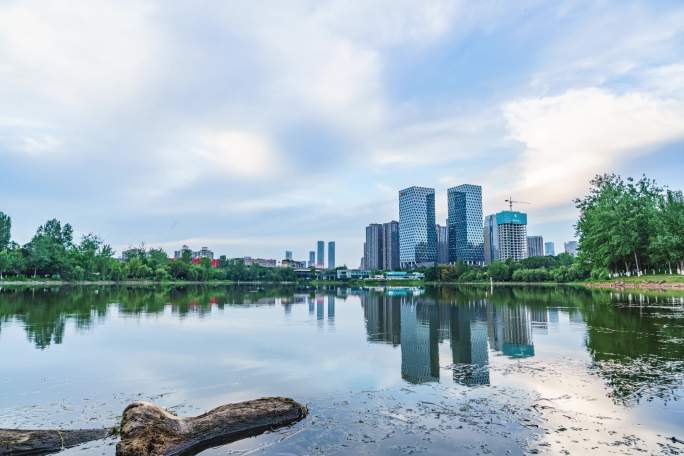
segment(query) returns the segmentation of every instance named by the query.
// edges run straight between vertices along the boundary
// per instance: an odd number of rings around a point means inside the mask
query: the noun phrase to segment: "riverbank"
[[[672,290],[679,291],[684,291],[684,275],[646,275],[639,277],[626,277],[609,281],[588,281],[562,283],[558,282],[469,282],[447,281],[405,280],[355,280],[343,281],[333,280],[329,281],[319,280],[279,281],[236,281],[228,280],[194,281],[179,280],[165,281],[143,280],[107,281],[74,281],[52,280],[0,280],[0,286],[31,286],[35,287],[62,286],[155,286],[163,285],[174,286],[193,285],[295,285],[320,287],[325,286],[411,287],[428,286],[541,286],[550,287],[562,285],[567,286],[579,286],[598,289]]]
[[[684,290],[684,275],[645,275],[638,277],[622,277],[618,279],[607,281],[590,281],[581,283],[590,288],[613,289],[633,289],[656,290]]]

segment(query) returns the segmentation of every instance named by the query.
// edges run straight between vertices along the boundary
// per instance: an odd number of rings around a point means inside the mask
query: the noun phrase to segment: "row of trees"
[[[575,202],[580,214],[576,229],[580,248],[578,261],[595,276],[628,274],[684,272],[684,199],[681,192],[675,192],[664,189],[645,176],[638,180],[629,177],[625,182],[618,174],[596,176],[592,181],[589,194]]]
[[[65,280],[108,280],[119,281],[132,279],[165,281],[170,280],[188,280],[197,281],[220,280],[289,282],[296,280],[294,271],[289,268],[266,268],[254,265],[249,267],[239,260],[231,261],[222,256],[216,268],[212,267],[211,260],[205,258],[198,264],[193,264],[190,252],[185,252],[182,258],[176,261],[170,259],[164,250],[144,247],[132,248],[123,253],[124,260],[114,258],[114,250],[97,236],[92,234],[85,235],[76,243],[73,238],[73,229],[69,223],[63,224],[58,220],[53,219],[40,226],[31,240],[23,246],[11,241],[11,218],[0,211],[0,279],[10,276],[14,279],[35,278]]]
[[[581,264],[577,263],[572,255],[562,253],[556,256],[532,257],[519,261],[508,260],[503,262],[495,262],[487,266],[473,266],[462,263],[451,265],[441,265],[425,270],[426,280],[431,281],[454,282],[480,282],[492,280],[499,282],[571,282],[584,279],[589,276],[589,271],[583,268]]]

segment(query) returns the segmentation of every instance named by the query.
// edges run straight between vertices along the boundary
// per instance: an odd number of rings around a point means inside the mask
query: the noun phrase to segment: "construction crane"
[[[513,204],[532,204],[529,202],[521,201],[517,201],[512,199],[512,196],[509,196],[509,199],[506,199],[505,202],[509,204],[510,211],[513,211]]]

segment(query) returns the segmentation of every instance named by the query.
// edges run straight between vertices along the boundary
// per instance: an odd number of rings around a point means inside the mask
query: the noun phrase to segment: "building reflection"
[[[490,384],[489,363],[490,349],[511,358],[525,358],[534,356],[534,347],[532,339],[533,326],[541,332],[547,331],[549,318],[546,309],[536,309],[532,312],[527,305],[512,305],[508,303],[493,303],[485,299],[467,299],[444,303],[419,295],[414,295],[410,289],[391,289],[389,294],[376,289],[359,295],[365,318],[368,342],[385,343],[401,347],[401,375],[407,382],[418,383],[440,381],[439,343],[449,339],[452,357],[452,374],[454,382],[469,386]]]

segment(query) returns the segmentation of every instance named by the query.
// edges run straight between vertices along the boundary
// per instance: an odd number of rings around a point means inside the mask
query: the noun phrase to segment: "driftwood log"
[[[307,413],[307,408],[288,398],[272,397],[226,405],[217,408],[196,417],[180,418],[153,404],[145,402],[137,402],[128,406],[123,414],[120,432],[121,438],[116,451],[117,456],[172,456],[191,455],[213,446],[224,444],[296,422],[305,417]]]
[[[54,453],[89,441],[101,439],[112,435],[112,429],[67,430],[30,430],[0,429],[0,456],[13,455],[36,455]]]
[[[116,456],[178,456],[193,455],[205,449],[262,433],[269,430],[291,424],[304,418],[308,412],[306,407],[288,398],[272,397],[221,406],[199,416],[186,418],[178,417],[158,406],[147,402],[134,402],[124,410],[119,431],[120,440],[116,448]],[[90,441],[104,438],[113,434],[113,429],[71,430],[26,430],[0,429],[0,456],[31,455],[49,454]]]

